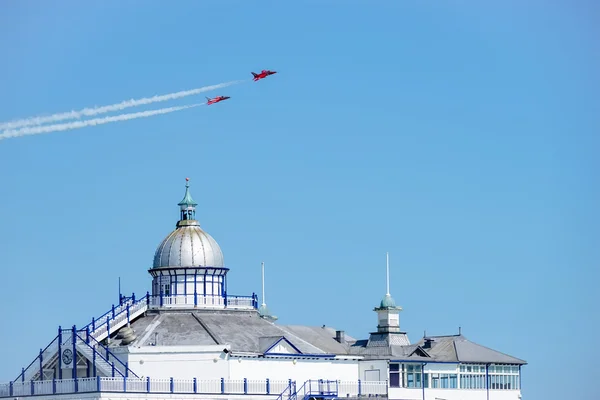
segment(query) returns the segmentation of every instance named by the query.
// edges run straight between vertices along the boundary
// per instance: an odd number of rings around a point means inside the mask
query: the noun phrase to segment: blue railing
[[[161,295],[151,296],[148,291],[142,298],[136,298],[135,293],[130,296],[125,296],[121,295],[117,307],[113,304],[110,310],[109,310],[97,318],[93,317],[91,322],[74,331],[85,335],[86,338],[91,338],[97,343],[104,348],[94,336],[94,332],[100,329],[98,334],[110,336],[111,332],[111,322],[120,317],[126,313],[127,317],[126,321],[129,322],[131,308],[145,303],[146,306],[163,306],[166,299],[177,301],[183,295],[167,296]],[[197,295],[193,297],[193,301],[197,303],[199,298],[207,305],[211,304],[207,302],[207,298],[216,299],[222,306],[234,308],[237,307],[258,309],[258,295],[254,293],[250,296],[235,296],[224,293],[223,295],[213,296]],[[61,340],[61,334],[62,330],[59,326],[59,334],[50,343],[46,348],[40,350],[40,354],[26,367],[22,369],[21,373],[14,381],[24,381],[26,372],[35,365],[36,362],[39,362],[40,375],[39,380],[43,380],[43,366],[44,358],[43,353],[58,340]],[[77,335],[83,342],[87,344],[87,342]],[[127,371],[131,372],[123,363]],[[105,332],[103,328],[107,328]],[[115,357],[120,362],[122,362]]]
[[[60,337],[60,335],[57,335],[44,349],[40,349],[40,353],[39,354],[27,367],[23,368],[22,369],[21,374],[20,372],[19,376],[14,380],[17,381],[19,380],[24,381],[25,377],[25,373],[37,362],[35,361],[39,361],[40,367],[39,372],[40,370],[40,375],[42,374],[43,368],[43,353],[51,347]],[[41,380],[45,377],[40,376],[40,380]]]
[[[122,361],[113,353],[108,349],[110,348],[104,346],[99,342],[92,336],[87,335],[85,340],[77,333],[77,337],[89,348],[96,354],[97,354],[107,363],[112,367],[112,376],[114,377],[116,371],[122,377],[129,377],[130,374],[139,379],[139,376],[129,369],[128,364]],[[124,369],[122,372],[120,369],[114,367],[114,361],[110,362],[110,356],[112,356],[112,359],[117,361]],[[95,346],[97,346],[106,354],[106,358],[97,350]],[[94,372],[96,367],[94,359],[93,364]],[[94,346],[90,345],[90,338],[93,342]]]
[[[204,307],[209,308],[213,307],[236,308],[245,308],[258,309],[258,295],[253,293],[251,296],[241,296],[224,294],[208,295],[199,293],[179,294],[174,294],[158,293],[160,294],[150,295],[149,305],[153,307]]]
[[[338,381],[328,380],[307,380],[299,389],[295,391],[294,395],[289,398],[291,399],[306,400],[311,397],[328,398],[332,399],[338,397]]]
[[[120,303],[116,308],[114,304],[111,309],[97,318],[92,318],[92,321],[80,329],[73,329],[77,332],[86,334],[84,335],[93,339],[99,344],[93,336],[94,331],[106,324],[107,326],[107,334],[110,335],[110,321],[121,316],[121,314],[130,312],[130,308],[144,302],[149,305],[149,293],[147,292],[145,296],[140,299],[136,299],[135,294],[129,297],[125,296],[121,296]],[[50,343],[46,348],[40,350],[40,353],[27,367],[23,368],[21,372],[15,381],[24,381],[26,372],[38,362],[39,362],[39,371],[43,371],[43,361],[44,363],[43,353],[58,340],[61,340],[61,334],[63,330],[60,326],[59,329],[58,327],[59,333]],[[43,380],[43,372],[40,372],[40,376],[38,380]],[[77,335],[83,342],[87,344],[86,341]],[[33,372],[34,376],[38,371]],[[114,357],[120,362],[121,362],[118,358]]]
[[[140,303],[144,301],[149,305],[149,293],[147,292],[145,296],[137,300],[134,292],[131,297],[121,296],[119,305],[115,307],[114,303],[111,309],[97,318],[92,318],[92,321],[88,324],[79,329],[79,331],[84,331],[88,330],[92,332],[96,330],[99,326],[105,323],[104,319],[109,320],[114,319],[122,313],[127,311],[127,306],[132,306]]]

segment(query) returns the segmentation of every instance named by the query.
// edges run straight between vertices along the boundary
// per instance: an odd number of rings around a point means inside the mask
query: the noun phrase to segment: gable
[[[430,358],[430,356],[424,349],[419,346],[418,345],[412,353],[410,353],[409,357],[415,356],[424,357]]]
[[[261,337],[260,339],[261,345],[261,349],[264,355],[273,354],[301,354],[303,353],[286,338],[283,336],[278,337]]]

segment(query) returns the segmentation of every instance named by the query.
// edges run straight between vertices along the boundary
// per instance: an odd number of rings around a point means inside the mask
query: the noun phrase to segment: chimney
[[[345,340],[344,331],[337,330],[335,339],[340,343],[345,343]]]
[[[431,348],[432,346],[433,339],[429,338],[424,338],[424,343],[423,348],[426,349]]]

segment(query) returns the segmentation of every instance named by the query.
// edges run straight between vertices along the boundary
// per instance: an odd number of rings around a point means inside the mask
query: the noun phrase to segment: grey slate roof
[[[338,342],[335,338],[336,330],[329,327],[317,327],[294,325],[278,325],[262,318],[254,311],[228,311],[186,310],[174,311],[150,312],[134,321],[131,325],[137,338],[130,344],[136,346],[146,346],[154,344],[155,340],[159,346],[210,345],[229,345],[232,352],[261,355],[274,344],[283,337],[304,354],[323,355],[327,354],[360,356],[369,359],[382,359],[433,362],[527,364],[525,361],[472,342],[462,335],[436,336],[425,338],[414,344],[410,344],[405,333],[372,333],[368,340],[357,340],[345,334],[345,344]],[[120,340],[111,338],[111,346],[120,346]]]
[[[261,354],[283,336],[304,354],[327,354],[348,355],[348,345],[343,345],[335,340],[335,329],[327,328],[303,326],[280,326],[259,317],[258,313],[251,311],[188,311],[148,312],[146,316],[136,319],[131,325],[137,337],[130,345],[139,346],[147,346],[155,343],[160,346],[201,345],[229,345],[233,353],[237,352]],[[119,346],[121,341],[117,339],[111,339],[111,346]],[[347,340],[354,342],[353,338],[346,336]]]
[[[428,337],[431,341],[429,347],[426,343],[425,338],[414,344],[401,346],[391,345],[387,347],[383,346],[368,346],[368,341],[358,341],[350,350],[353,354],[362,355],[368,358],[384,358],[394,360],[399,360],[431,362],[493,363],[508,364],[526,364],[526,361],[517,358],[480,345],[469,340],[462,335],[452,335],[450,336],[444,336]]]

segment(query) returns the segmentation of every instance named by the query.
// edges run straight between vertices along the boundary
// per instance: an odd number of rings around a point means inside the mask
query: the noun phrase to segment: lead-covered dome
[[[224,263],[222,251],[217,243],[209,234],[202,230],[199,223],[195,218],[195,207],[197,204],[193,200],[189,191],[189,179],[186,178],[186,192],[184,198],[179,204],[181,212],[180,221],[178,221],[176,229],[171,232],[161,243],[156,250],[153,264],[153,268],[201,267],[215,267],[220,268],[224,267]]]

